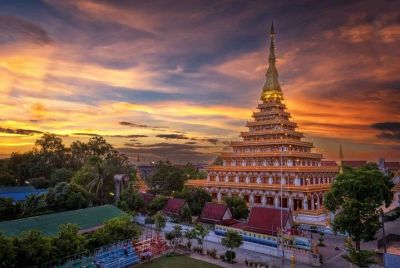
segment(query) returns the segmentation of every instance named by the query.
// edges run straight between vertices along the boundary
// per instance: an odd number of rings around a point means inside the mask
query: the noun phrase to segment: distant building
[[[380,158],[378,162],[378,165],[381,171],[385,173],[387,175],[394,174],[399,171],[400,171],[400,162],[386,162],[384,158]]]

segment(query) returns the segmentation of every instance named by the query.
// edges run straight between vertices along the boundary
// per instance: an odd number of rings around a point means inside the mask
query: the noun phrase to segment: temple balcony
[[[249,146],[270,145],[276,144],[277,145],[297,145],[306,147],[310,148],[314,147],[313,143],[312,142],[304,141],[289,139],[259,139],[261,140],[247,141],[232,141],[229,146],[236,146],[234,147],[245,146],[243,147]]]
[[[263,102],[265,103],[260,103],[257,105],[257,109],[274,108],[286,109],[286,105],[282,103],[268,102]]]
[[[236,172],[269,172],[273,171],[294,172],[315,172],[313,173],[327,172],[338,173],[340,169],[336,166],[281,166],[225,166],[210,166],[205,169],[208,171],[213,171]]]
[[[230,152],[224,152],[220,155],[223,157],[255,157],[259,158],[272,157],[281,157],[279,156],[288,157],[288,156],[295,157],[309,158],[318,159],[322,159],[323,155],[322,154],[306,152],[285,151],[267,151],[263,152],[250,152],[246,153]]]
[[[224,182],[225,181],[220,182],[203,180],[190,180],[186,182],[186,186],[199,187],[221,188],[236,189],[240,189],[261,190],[280,191],[282,186],[284,192],[299,192],[308,193],[320,191],[326,191],[330,189],[330,184],[299,185],[301,186],[290,185],[284,184],[286,185],[274,184],[246,183]]]
[[[247,122],[246,126],[249,127],[255,126],[270,125],[286,125],[292,127],[297,127],[297,123],[290,121],[282,119],[272,119],[274,120],[269,120],[251,121],[247,121]]]
[[[253,117],[263,116],[270,115],[281,115],[285,116],[290,117],[290,113],[287,112],[280,109],[270,109],[272,110],[265,111],[253,112],[252,118]]]
[[[304,136],[303,133],[291,130],[283,129],[272,129],[270,130],[264,130],[258,131],[254,130],[250,132],[242,132],[241,131],[240,136],[245,137],[250,136],[269,135],[279,134],[290,135],[299,137],[303,137]]]

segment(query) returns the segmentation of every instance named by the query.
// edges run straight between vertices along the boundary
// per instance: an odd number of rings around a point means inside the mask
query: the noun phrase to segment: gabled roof
[[[199,221],[204,223],[208,223],[217,224],[221,223],[225,214],[228,209],[228,207],[224,204],[220,204],[211,202],[207,202],[203,208],[202,212],[199,218]]]
[[[146,204],[150,203],[153,200],[154,196],[153,194],[142,192],[139,193],[142,198]]]
[[[185,204],[187,202],[183,199],[176,198],[172,198],[168,200],[163,210],[164,213],[168,214],[179,215],[181,210]]]
[[[265,234],[272,235],[276,235],[277,230],[281,228],[281,209],[272,207],[258,207],[256,206],[251,208],[251,209],[247,224],[241,223],[237,223],[231,227],[237,228],[248,231]],[[287,209],[282,209],[282,224],[285,229],[288,221],[292,221],[291,216],[292,218],[290,211]]]
[[[57,233],[59,225],[68,223],[77,224],[81,233],[92,231],[102,226],[104,221],[124,214],[124,212],[112,205],[105,205],[101,206],[69,211],[25,218],[9,221],[0,222],[0,231],[4,232],[8,236],[13,236],[17,235],[21,232],[33,229],[41,231],[45,235],[53,235]]]
[[[354,168],[362,167],[367,165],[367,161],[365,160],[342,160],[341,163],[342,166]]]

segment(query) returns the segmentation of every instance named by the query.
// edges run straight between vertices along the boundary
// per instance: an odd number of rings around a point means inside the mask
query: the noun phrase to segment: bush
[[[232,263],[236,256],[236,253],[234,251],[228,250],[225,252],[225,256],[226,260]]]
[[[214,247],[213,249],[207,249],[207,255],[215,259],[217,258],[217,251]]]

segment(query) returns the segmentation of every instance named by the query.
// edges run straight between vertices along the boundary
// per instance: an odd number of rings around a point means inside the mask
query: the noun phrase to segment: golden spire
[[[269,61],[269,65],[266,74],[266,79],[261,96],[261,100],[266,101],[279,101],[283,100],[283,96],[279,82],[278,78],[279,76],[278,72],[276,68],[275,43],[275,32],[273,23],[272,22],[270,33],[270,44]]]

